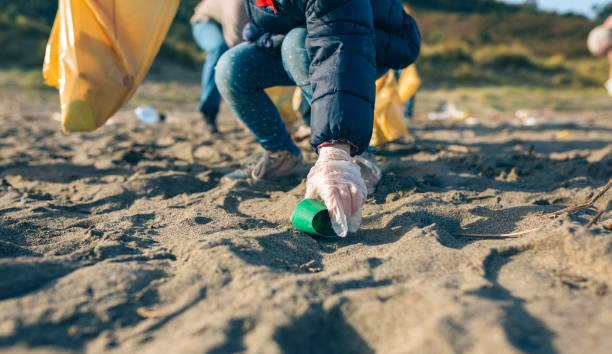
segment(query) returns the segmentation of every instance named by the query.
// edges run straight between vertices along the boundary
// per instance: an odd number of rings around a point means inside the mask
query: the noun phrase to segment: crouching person
[[[241,42],[243,29],[248,22],[248,17],[246,13],[243,0],[203,0],[198,4],[190,21],[194,38],[199,47],[206,52],[206,56],[202,71],[201,90],[199,109],[204,119],[206,129],[213,133],[218,132],[216,121],[220,105],[220,96],[214,81],[214,69],[219,59],[225,51]]]
[[[225,176],[223,180],[250,179],[256,180],[285,176],[294,172],[301,162],[302,156],[299,148],[294,144],[275,106],[263,90],[269,87],[298,85],[311,103],[311,144],[319,158],[307,177],[307,198],[319,196],[329,209],[334,229],[339,236],[358,230],[361,222],[361,209],[367,193],[364,181],[351,156],[362,154],[368,147],[372,132],[376,77],[390,69],[401,69],[414,62],[420,50],[420,36],[413,18],[404,12],[401,0],[246,0],[246,7],[250,20],[244,31],[245,42],[227,51],[220,59],[216,69],[216,81],[219,91],[229,106],[251,131],[265,150],[246,159],[239,170]]]

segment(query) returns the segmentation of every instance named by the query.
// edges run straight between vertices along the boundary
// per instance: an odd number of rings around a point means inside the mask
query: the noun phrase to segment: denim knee
[[[290,31],[286,36],[281,47],[281,52],[284,69],[295,82],[300,86],[309,85],[309,62],[306,51],[305,44],[305,40],[307,32],[304,27],[297,27]]]
[[[232,50],[230,49],[223,54],[218,61],[215,68],[215,82],[220,93],[225,97],[237,91],[240,87],[240,76],[238,74],[239,69],[233,64]]]
[[[281,53],[285,56],[290,55],[297,50],[301,50],[305,49],[305,40],[307,32],[305,27],[297,27],[288,32],[285,37],[282,43],[281,48]]]

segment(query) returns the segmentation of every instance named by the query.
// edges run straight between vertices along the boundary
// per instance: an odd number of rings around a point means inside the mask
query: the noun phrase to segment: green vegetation
[[[423,49],[418,65],[426,85],[433,87],[453,87],[461,85],[512,85],[586,87],[601,85],[606,77],[606,61],[590,57],[585,44],[588,33],[597,23],[579,15],[561,15],[538,11],[534,1],[521,5],[511,5],[491,0],[410,0],[414,15],[420,25],[423,37]],[[42,62],[46,42],[57,8],[57,2],[42,0],[0,0],[0,65],[22,69],[37,69]],[[193,9],[200,0],[182,0],[178,13],[152,70],[158,70],[171,61],[193,69],[198,69],[204,55],[193,42],[189,22]],[[602,16],[609,12],[612,4],[598,9]]]
[[[514,5],[496,1],[488,0],[463,0],[459,1],[453,0],[408,0],[407,2],[411,6],[415,8],[434,10],[443,9],[448,12],[475,13],[514,13],[522,11],[533,11],[535,7],[527,2],[523,5]]]
[[[594,9],[597,13],[597,17],[600,21],[604,21],[605,20],[611,15],[612,15],[612,2],[609,3],[604,5],[598,6],[594,6]]]
[[[490,84],[583,87],[601,85],[607,76],[606,61],[591,57],[586,48],[586,37],[596,23],[578,15],[560,15],[551,13],[522,11],[486,13],[453,13],[427,10],[416,8],[414,12],[423,34],[423,51],[418,63],[422,74],[430,85],[454,86],[459,85],[492,85]]]
[[[0,13],[0,49],[0,66],[8,65],[12,66],[17,65],[23,67],[30,67],[40,65],[44,56],[46,43],[51,27],[46,24],[23,15],[14,15],[10,16],[6,13]]]

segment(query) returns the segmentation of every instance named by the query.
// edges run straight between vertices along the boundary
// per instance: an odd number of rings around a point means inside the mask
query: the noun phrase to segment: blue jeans
[[[405,117],[409,118],[413,118],[413,116],[415,101],[416,94],[414,95],[406,101],[405,107],[405,111],[404,113]]]
[[[202,50],[206,52],[206,58],[203,67],[201,83],[202,88],[199,106],[199,111],[210,117],[216,117],[219,110],[220,102],[220,95],[215,83],[215,67],[220,58],[228,49],[223,37],[222,29],[220,25],[214,22],[198,22],[192,25],[192,30],[195,41]]]
[[[310,105],[313,92],[309,77],[309,62],[307,51],[305,47],[305,43],[307,32],[304,27],[298,27],[288,33],[283,42],[281,48],[281,54],[283,58],[283,67],[291,79],[301,88],[303,97],[302,103],[300,106],[300,112],[306,125],[310,126]]]
[[[294,30],[287,35],[283,43],[281,53],[274,53],[258,47],[251,43],[243,43],[236,46],[226,52],[219,61],[216,68],[216,80],[217,86],[226,103],[249,129],[263,148],[271,152],[282,151],[289,151],[300,157],[301,151],[292,140],[276,107],[267,95],[263,89],[276,86],[300,86],[309,101],[312,96],[312,91],[308,77],[309,60],[304,51],[293,52],[295,48],[304,48],[305,29],[303,32],[304,36]],[[303,40],[301,45],[292,45],[292,40]]]

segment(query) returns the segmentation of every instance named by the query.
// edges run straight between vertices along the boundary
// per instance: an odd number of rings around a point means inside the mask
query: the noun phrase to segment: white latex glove
[[[310,171],[307,178],[306,199],[320,197],[328,208],[333,228],[337,235],[345,238],[349,232],[356,232],[360,227],[362,216],[362,206],[367,194],[367,190],[361,175],[359,166],[354,163],[348,152],[339,147],[331,146],[321,148],[317,162]]]

